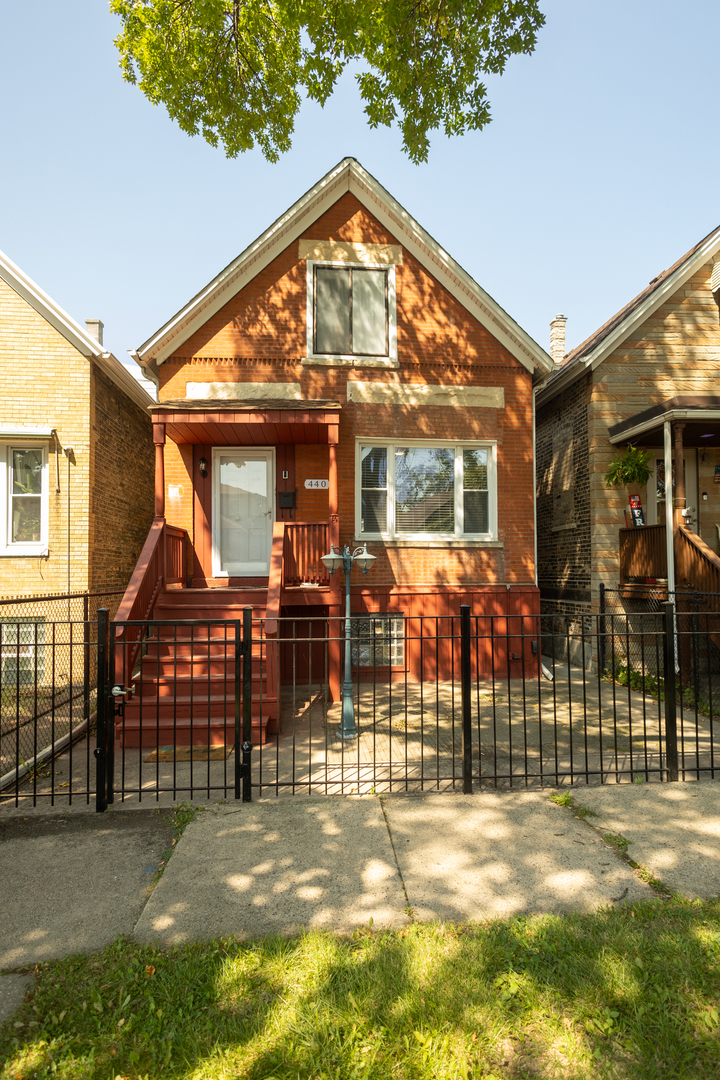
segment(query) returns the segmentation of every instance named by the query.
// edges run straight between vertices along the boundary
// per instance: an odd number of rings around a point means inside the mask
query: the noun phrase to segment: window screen
[[[472,449],[464,448],[463,453],[463,513],[464,523],[463,530],[465,534],[479,533],[483,534],[489,532],[488,453],[487,449]]]

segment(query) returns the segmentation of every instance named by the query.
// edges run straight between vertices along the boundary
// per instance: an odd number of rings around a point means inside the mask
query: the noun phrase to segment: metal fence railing
[[[697,779],[719,773],[720,674],[713,664],[701,673],[699,659],[715,647],[715,613],[702,611],[678,612],[667,599],[654,611],[606,611],[590,616],[486,616],[463,612],[447,617],[354,613],[349,621],[318,617],[232,620],[134,620],[132,640],[141,642],[129,685],[119,685],[128,646],[128,625],[101,612],[100,630],[90,635],[98,673],[98,721],[51,761],[47,774],[18,777],[10,793],[15,801],[56,799],[63,794],[95,798],[98,809],[117,801],[246,798],[271,795],[392,793],[431,790],[464,790]]]
[[[97,674],[97,611],[102,605],[117,608],[123,592],[80,593],[0,600],[0,793],[18,784],[24,777],[36,782],[45,770],[53,771],[54,755],[85,731],[96,708]]]

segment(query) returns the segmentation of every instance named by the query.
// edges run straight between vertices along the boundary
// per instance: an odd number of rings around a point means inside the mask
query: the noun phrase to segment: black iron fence
[[[49,774],[58,793],[71,790],[70,781],[55,776],[55,760],[64,749],[72,756],[75,741],[92,727],[97,697],[97,640],[98,609],[103,606],[116,610],[123,593],[119,592],[81,593],[0,600],[0,797],[9,790],[38,790],[38,783]],[[94,792],[86,782],[82,793],[88,800]]]
[[[117,801],[218,800],[307,793],[352,794],[684,780],[715,776],[720,767],[716,749],[720,687],[710,667],[700,688],[697,657],[713,644],[715,616],[705,612],[698,624],[665,600],[655,612],[605,612],[594,616],[478,616],[466,609],[454,616],[353,615],[349,628],[351,668],[344,715],[342,705],[345,621],[320,617],[267,622],[246,611],[242,620],[137,621],[129,628],[101,611],[98,634],[93,627],[90,646],[97,662],[97,722],[69,729],[69,744],[58,746],[45,774],[36,769],[16,777],[7,795],[17,804],[66,797],[95,798],[98,810]],[[123,684],[129,648],[135,658],[130,680]],[[83,700],[82,722],[93,702]],[[15,748],[19,731],[7,732]],[[555,647],[564,633],[565,649]]]

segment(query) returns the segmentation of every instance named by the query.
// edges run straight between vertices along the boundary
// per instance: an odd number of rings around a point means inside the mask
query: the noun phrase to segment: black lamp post
[[[341,726],[338,730],[338,735],[341,739],[348,740],[356,738],[358,733],[355,721],[353,690],[351,672],[351,619],[350,596],[350,576],[354,562],[360,567],[364,574],[368,573],[376,557],[367,552],[367,544],[351,552],[346,544],[342,552],[335,550],[335,546],[331,544],[331,553],[321,557],[331,576],[336,569],[341,569],[345,575],[346,592],[344,678],[342,692]]]

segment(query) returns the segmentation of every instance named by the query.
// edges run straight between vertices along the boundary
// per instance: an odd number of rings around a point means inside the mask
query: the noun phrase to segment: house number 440
[[[329,480],[325,479],[305,479],[304,485],[306,489],[318,489],[325,490],[329,489]]]

